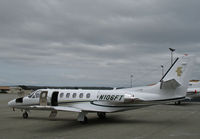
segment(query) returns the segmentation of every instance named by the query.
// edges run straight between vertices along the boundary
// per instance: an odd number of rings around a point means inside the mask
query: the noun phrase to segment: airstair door
[[[47,97],[48,91],[42,91],[40,95],[40,105],[43,106],[47,106]]]

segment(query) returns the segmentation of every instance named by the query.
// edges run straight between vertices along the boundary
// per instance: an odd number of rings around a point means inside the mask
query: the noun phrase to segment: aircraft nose
[[[13,107],[15,103],[15,99],[10,101],[9,100],[8,105],[9,107]]]

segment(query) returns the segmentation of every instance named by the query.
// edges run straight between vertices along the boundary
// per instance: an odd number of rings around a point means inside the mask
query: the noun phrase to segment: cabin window
[[[83,93],[80,93],[79,96],[79,98],[83,98]]]
[[[75,98],[77,94],[75,93],[73,93],[72,97]]]
[[[66,96],[66,98],[69,98],[70,97],[70,93],[67,93]]]
[[[86,96],[86,98],[90,98],[90,93],[87,93]]]
[[[60,98],[63,98],[64,94],[65,93],[61,93],[60,96]]]

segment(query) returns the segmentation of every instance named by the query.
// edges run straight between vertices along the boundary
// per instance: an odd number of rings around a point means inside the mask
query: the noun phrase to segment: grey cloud
[[[154,0],[150,1],[146,0],[111,0],[107,1],[95,0],[73,1],[53,0],[20,0],[16,1],[8,0],[0,0],[0,64],[4,67],[0,73],[0,83],[4,84],[7,79],[12,83],[37,84],[51,84],[64,85],[68,84],[79,85],[86,85],[127,86],[129,83],[129,75],[134,72],[135,84],[145,84],[157,81],[160,77],[160,64],[169,62],[169,53],[168,48],[171,47],[175,48],[177,53],[191,53],[197,55],[197,61],[199,61],[199,56],[200,40],[199,42],[200,31],[199,27],[200,23],[199,6],[200,2],[197,0],[190,1],[184,0],[170,0],[166,1]],[[200,78],[200,74],[196,71],[194,77]],[[10,70],[6,71],[6,70],[14,65],[15,71]],[[14,78],[20,75],[23,77],[19,80]],[[12,73],[13,77],[4,76]],[[28,75],[33,76],[38,78],[32,78]],[[197,67],[199,67],[199,62],[197,62]],[[148,74],[148,78],[144,79]]]

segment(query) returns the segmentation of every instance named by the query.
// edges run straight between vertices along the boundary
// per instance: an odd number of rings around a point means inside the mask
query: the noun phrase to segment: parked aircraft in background
[[[185,95],[189,98],[187,99],[192,99],[199,98],[200,96],[200,81],[198,80],[190,80],[189,85],[187,92],[187,95]]]
[[[55,118],[57,111],[68,111],[75,112],[79,113],[77,119],[79,121],[83,123],[87,122],[87,117],[85,116],[89,113],[97,113],[98,117],[102,119],[106,118],[106,113],[116,112],[142,108],[144,107],[173,101],[173,102],[185,99],[188,85],[190,77],[191,69],[193,66],[193,57],[187,56],[182,56],[184,57],[177,58],[169,69],[160,81],[156,85],[144,87],[136,88],[132,90],[122,90],[118,89],[114,90],[75,90],[53,89],[40,89],[27,96],[15,99],[8,102],[9,107],[20,109],[24,111],[23,116],[24,118],[28,118],[28,112],[31,110],[47,110],[51,111],[49,118]]]

